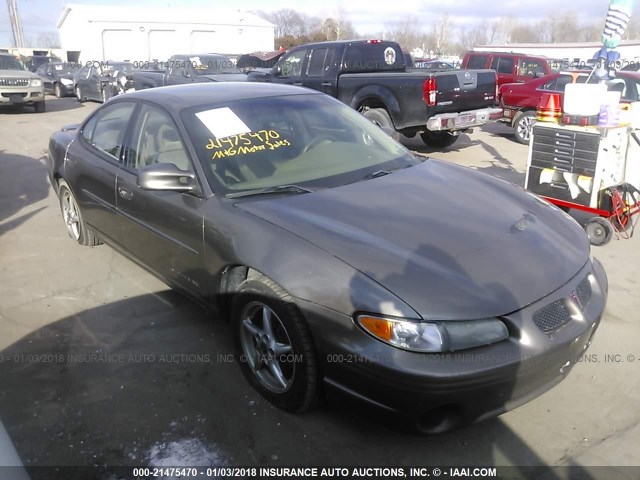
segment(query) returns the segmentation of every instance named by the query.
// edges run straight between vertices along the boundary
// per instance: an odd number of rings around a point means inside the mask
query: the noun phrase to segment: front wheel
[[[34,105],[34,109],[36,113],[44,113],[46,110],[46,106],[45,101],[39,101],[41,102],[36,102]]]
[[[59,188],[59,197],[62,216],[66,226],[70,238],[79,244],[85,246],[98,246],[101,242],[85,224],[80,210],[77,203],[74,195],[66,181],[60,179]]]
[[[56,83],[54,89],[54,93],[57,98],[62,98],[63,96],[62,90],[60,84],[58,83]]]
[[[86,100],[82,93],[81,88],[82,87],[77,86],[75,90],[77,100],[82,103]]]
[[[310,332],[304,319],[289,295],[270,279],[262,278],[245,280],[237,290],[231,312],[238,349],[240,353],[240,363],[243,373],[251,385],[263,396],[276,406],[285,410],[297,412],[308,410],[314,405],[319,395],[320,378],[316,354]]]
[[[458,136],[446,131],[432,131],[428,130],[420,134],[425,145],[434,148],[445,148],[450,146],[454,144],[457,140]]]
[[[106,88],[103,88],[101,92],[101,95],[102,103],[106,103],[109,98],[108,94],[106,90]]]
[[[517,141],[522,144],[528,145],[530,141],[531,135],[536,119],[536,113],[532,111],[525,112],[519,112],[514,120],[513,124],[514,130],[514,134]]]

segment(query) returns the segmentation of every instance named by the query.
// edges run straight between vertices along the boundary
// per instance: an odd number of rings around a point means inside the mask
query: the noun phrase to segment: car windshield
[[[23,71],[27,69],[21,61],[14,57],[9,55],[2,55],[0,58],[0,70],[19,70]]]
[[[182,117],[192,141],[214,190],[226,193],[288,185],[303,186],[308,189],[334,187],[366,179],[367,175],[383,170],[387,172],[419,163],[418,159],[401,145],[393,140],[380,128],[349,107],[327,96],[315,94],[307,94],[243,100],[205,107],[192,108],[182,112]]]
[[[198,56],[190,57],[189,60],[192,64],[197,75],[228,74],[244,73],[239,69],[238,69],[233,61],[226,57],[218,55],[208,55],[206,56]]]
[[[81,65],[76,64],[72,63],[54,63],[52,65],[54,70],[56,74],[61,75],[75,74],[77,72],[81,69]]]
[[[134,68],[132,63],[127,62],[109,62],[108,65],[108,71],[123,73],[129,73],[133,72]]]

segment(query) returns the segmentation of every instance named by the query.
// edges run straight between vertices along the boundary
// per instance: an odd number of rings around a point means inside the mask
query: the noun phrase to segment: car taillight
[[[423,99],[426,104],[431,107],[436,105],[436,100],[437,88],[436,77],[431,77],[424,81],[423,86]]]

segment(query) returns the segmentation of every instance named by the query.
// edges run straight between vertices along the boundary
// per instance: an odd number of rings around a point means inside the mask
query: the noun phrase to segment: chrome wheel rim
[[[62,196],[62,213],[64,222],[65,222],[68,233],[71,238],[77,241],[80,237],[80,226],[78,208],[70,192],[65,189]]]
[[[77,87],[76,90],[76,95],[78,99],[78,100],[82,100],[80,87]]]
[[[275,393],[284,393],[291,388],[295,374],[295,364],[291,359],[293,352],[291,341],[284,325],[275,312],[266,305],[260,302],[251,302],[243,310],[241,318],[240,335],[241,345],[245,359],[256,379],[266,388]]]
[[[533,117],[525,115],[518,123],[517,130],[519,135],[523,140],[528,141],[530,138],[531,131],[533,124]]]

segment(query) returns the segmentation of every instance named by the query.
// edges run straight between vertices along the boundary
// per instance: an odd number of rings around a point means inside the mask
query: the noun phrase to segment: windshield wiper
[[[362,180],[368,180],[384,176],[391,174],[391,172],[387,170],[378,170],[363,177]]]
[[[295,185],[283,185],[279,186],[257,189],[244,191],[234,193],[230,193],[225,195],[226,198],[237,198],[249,196],[268,194],[287,192],[294,193],[312,193],[313,191],[309,189],[299,186]]]

